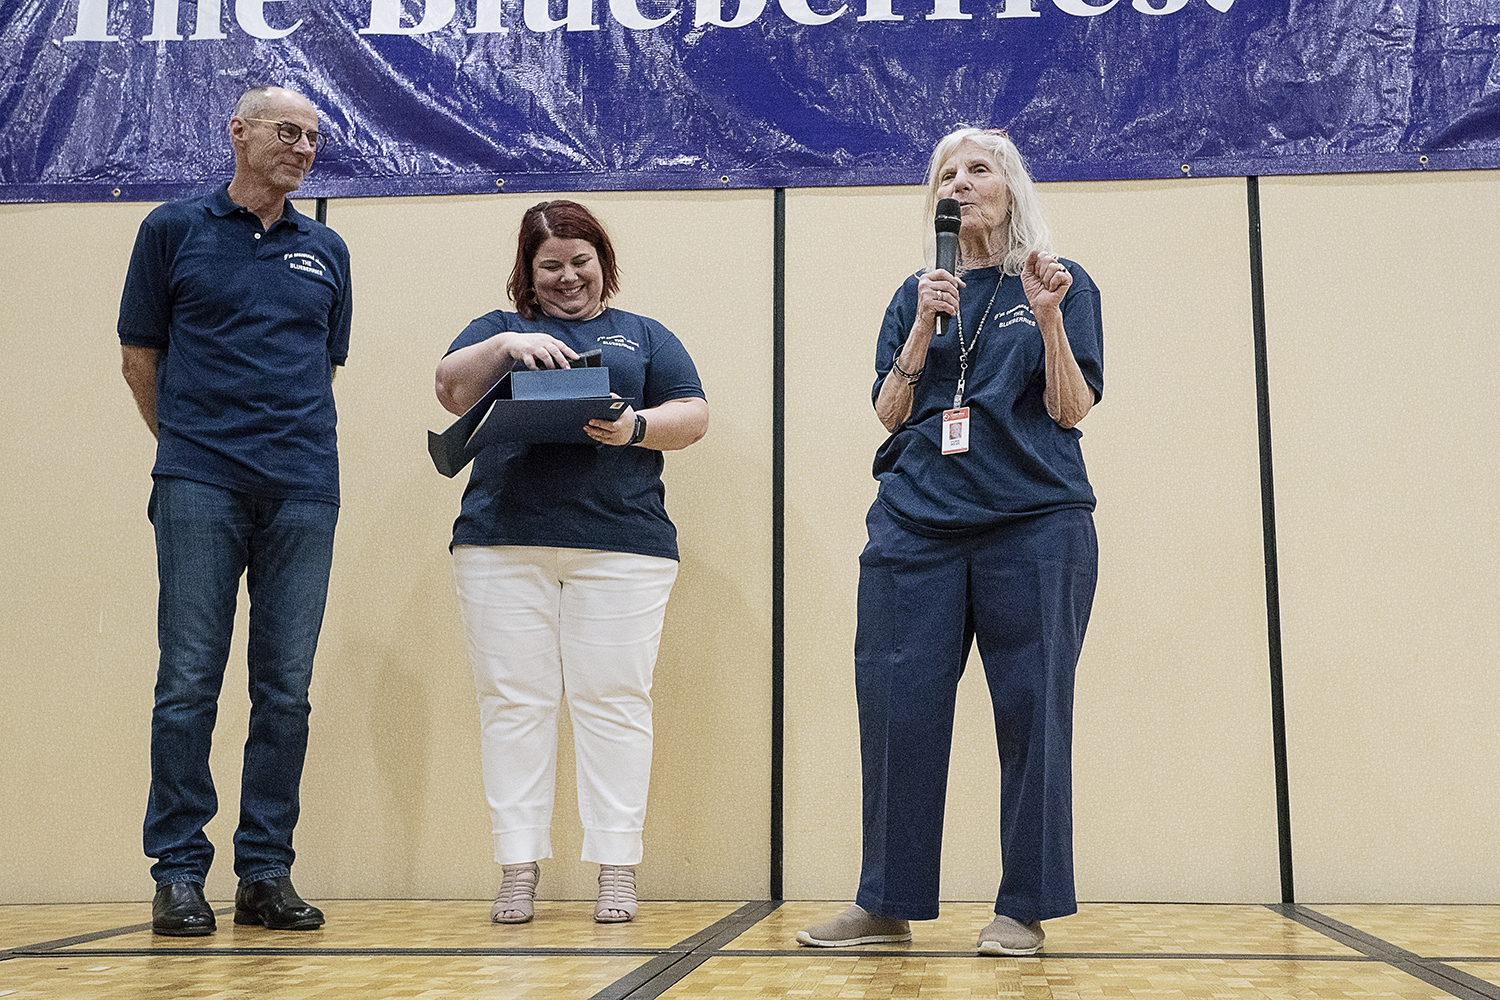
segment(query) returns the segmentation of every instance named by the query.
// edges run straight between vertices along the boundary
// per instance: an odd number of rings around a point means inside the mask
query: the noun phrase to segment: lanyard
[[[954,398],[953,409],[958,410],[961,406],[966,383],[967,363],[969,352],[973,350],[984,325],[988,318],[1005,275],[1001,273],[998,277],[996,287],[971,340],[965,345],[962,326],[961,305],[955,317],[957,337],[960,348],[960,370]]]

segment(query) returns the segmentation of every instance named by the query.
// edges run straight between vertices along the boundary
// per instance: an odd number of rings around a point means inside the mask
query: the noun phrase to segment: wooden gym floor
[[[233,925],[231,906],[216,903],[220,930],[205,938],[156,938],[149,931],[149,904],[0,905],[0,998],[86,1000],[239,1000],[599,998],[603,1000],[761,1000],[765,998],[883,998],[953,1000],[979,997],[1056,998],[1291,998],[1317,1000],[1368,998],[1500,1000],[1500,905],[1310,905],[1084,904],[1077,916],[1048,922],[1045,952],[1032,959],[977,957],[972,942],[991,917],[987,903],[948,903],[940,920],[915,924],[912,944],[833,950],[798,948],[793,935],[804,925],[826,919],[847,904],[822,902],[645,902],[633,924],[601,926],[591,922],[592,903],[541,901],[532,924],[501,927],[488,922],[488,901],[318,901],[329,921],[319,932],[275,932]]]

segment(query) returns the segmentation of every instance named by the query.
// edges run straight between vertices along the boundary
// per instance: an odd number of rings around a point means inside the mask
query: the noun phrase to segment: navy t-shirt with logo
[[[960,370],[959,323],[952,323],[946,336],[932,338],[922,375],[915,387],[911,414],[879,447],[872,470],[879,481],[879,500],[898,522],[921,534],[937,536],[983,530],[1011,520],[1068,508],[1094,509],[1095,497],[1085,471],[1078,428],[1064,429],[1048,416],[1043,401],[1045,378],[1043,341],[1018,277],[991,267],[964,272],[960,306],[964,344],[970,344],[962,405],[970,410],[969,449],[963,453],[942,455],[943,412],[953,407]],[[1096,401],[1103,394],[1103,342],[1098,289],[1080,265],[1063,260],[1074,280],[1061,305],[1068,342]],[[895,294],[885,315],[876,354],[875,398],[916,316],[918,275],[911,275]]]
[[[453,535],[452,545],[523,545],[615,551],[677,559],[676,529],[666,514],[662,451],[635,446],[546,443],[496,443],[476,455]],[[695,366],[682,343],[658,321],[610,307],[587,322],[560,320],[543,314],[529,321],[512,312],[496,310],[476,319],[454,340],[447,353],[476,344],[505,331],[548,333],[581,354],[600,349],[612,392],[631,400],[637,411],[683,397],[705,398]]]
[[[339,502],[339,486],[332,367],[346,362],[352,305],[348,248],[336,233],[284,203],[282,217],[266,232],[256,216],[229,200],[227,185],[206,196],[156,207],[140,226],[123,292],[118,327],[121,344],[161,351],[155,402],[160,434],[153,476],[181,477],[265,497]]]

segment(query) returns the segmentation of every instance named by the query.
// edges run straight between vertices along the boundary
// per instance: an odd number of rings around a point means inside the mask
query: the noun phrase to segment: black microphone
[[[961,212],[959,204],[955,199],[946,198],[937,201],[935,219],[936,241],[936,267],[956,275],[958,248],[958,234],[961,227]],[[937,335],[942,337],[946,334],[950,319],[949,314],[939,314],[938,319]]]

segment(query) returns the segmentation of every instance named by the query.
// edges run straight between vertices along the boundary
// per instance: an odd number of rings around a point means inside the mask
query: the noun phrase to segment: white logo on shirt
[[[288,261],[291,269],[319,276],[326,276],[326,268],[318,258],[311,254],[303,252],[293,252],[284,254],[283,259]]]
[[[1017,323],[1025,323],[1035,327],[1037,324],[1027,304],[1020,304],[1005,312],[998,315],[992,329],[999,329]]]
[[[631,351],[636,351],[640,345],[619,334],[603,336],[597,338],[597,342],[602,345],[611,346],[622,347]]]

